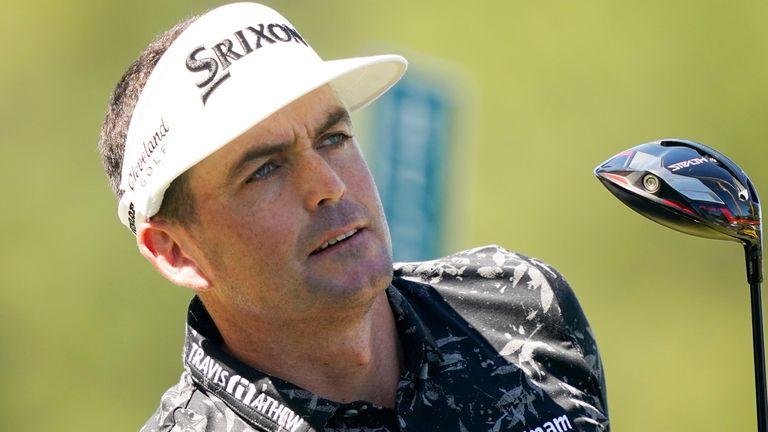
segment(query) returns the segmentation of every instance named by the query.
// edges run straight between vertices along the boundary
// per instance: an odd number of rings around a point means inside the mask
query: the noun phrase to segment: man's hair
[[[161,57],[173,42],[199,16],[195,16],[179,23],[153,40],[129,67],[116,86],[110,99],[108,109],[101,128],[99,144],[98,146],[104,168],[108,177],[110,185],[118,200],[123,195],[119,188],[121,180],[123,159],[128,131],[132,115],[141,93],[149,77]],[[187,173],[185,172],[172,181],[165,193],[161,207],[156,216],[172,221],[181,222],[192,222],[195,216],[193,197],[187,185]]]

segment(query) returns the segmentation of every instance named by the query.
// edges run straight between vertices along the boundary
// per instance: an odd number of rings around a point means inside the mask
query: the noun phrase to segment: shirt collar
[[[430,363],[438,364],[442,356],[429,330],[417,314],[413,307],[403,294],[391,284],[387,290],[388,299],[394,315],[401,343],[405,352],[405,360],[404,371],[420,371],[425,360]]]
[[[317,395],[278,378],[270,376],[241,362],[223,349],[221,335],[200,299],[194,296],[189,306],[183,358],[185,369],[204,390],[220,398],[245,421],[256,427],[272,431],[289,432],[306,432],[323,430],[325,425],[342,405]],[[439,351],[429,331],[406,298],[395,287],[391,286],[385,291],[394,315],[405,358],[402,375],[416,381],[426,380],[430,363],[437,365],[440,359]],[[404,396],[414,401],[416,394],[408,395],[398,395],[398,401]]]

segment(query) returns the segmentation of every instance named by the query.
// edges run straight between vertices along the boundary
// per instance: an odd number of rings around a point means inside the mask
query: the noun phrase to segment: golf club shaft
[[[768,400],[766,397],[766,384],[765,361],[764,341],[762,311],[761,288],[761,282],[750,283],[752,318],[755,380],[758,432],[768,432],[767,420],[768,412]]]

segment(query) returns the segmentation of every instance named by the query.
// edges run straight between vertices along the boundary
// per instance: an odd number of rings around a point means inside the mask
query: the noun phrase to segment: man
[[[374,100],[398,80],[405,71],[405,59],[391,55],[322,62],[290,22],[267,7],[247,2],[220,7],[176,26],[151,44],[130,68],[115,90],[102,130],[100,146],[105,167],[120,200],[118,210],[121,221],[135,233],[139,250],[165,278],[197,292],[190,305],[181,381],[164,395],[160,407],[144,426],[144,431],[470,431],[501,430],[524,431],[608,430],[605,392],[598,350],[577,301],[561,276],[543,263],[490,246],[423,263],[401,264],[393,271],[389,233],[375,186],[355,139],[348,113]]]

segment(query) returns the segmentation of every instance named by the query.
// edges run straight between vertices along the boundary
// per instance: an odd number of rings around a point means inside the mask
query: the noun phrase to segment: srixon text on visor
[[[213,44],[210,48],[201,45],[193,49],[186,58],[186,66],[189,71],[196,73],[206,72],[207,76],[196,84],[198,88],[202,89],[201,98],[204,105],[210,96],[222,82],[230,77],[230,71],[225,72],[231,64],[269,44],[284,43],[298,43],[308,46],[297,30],[285,24],[272,23],[268,24],[261,24],[251,26],[235,31],[232,38],[226,38]]]

